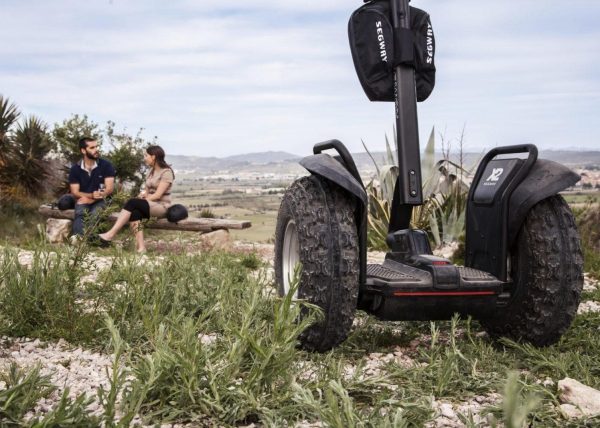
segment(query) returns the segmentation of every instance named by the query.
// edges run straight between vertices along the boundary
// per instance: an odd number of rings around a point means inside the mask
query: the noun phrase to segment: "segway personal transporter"
[[[409,0],[372,0],[353,12],[349,26],[350,43],[356,70],[364,90],[372,101],[395,101],[399,176],[395,188],[387,243],[390,248],[383,264],[367,264],[367,230],[368,198],[354,161],[345,146],[337,139],[314,145],[314,155],[302,159],[300,163],[311,174],[294,182],[284,194],[277,219],[275,253],[275,273],[280,295],[289,293],[296,266],[301,265],[296,296],[322,308],[325,317],[304,331],[300,338],[301,345],[308,350],[325,351],[341,343],[349,334],[357,307],[384,320],[447,320],[456,313],[477,318],[492,337],[504,336],[542,346],[556,342],[569,326],[576,313],[583,284],[582,255],[573,213],[558,192],[576,183],[580,177],[562,165],[537,158],[538,152],[533,144],[494,148],[484,156],[475,174],[468,196],[466,222],[466,255],[464,268],[433,255],[425,232],[409,228],[413,207],[423,204],[417,113],[417,101],[425,100],[433,88],[435,73],[434,59],[435,45],[429,14],[409,6]],[[338,153],[333,156],[322,152],[331,149]]]

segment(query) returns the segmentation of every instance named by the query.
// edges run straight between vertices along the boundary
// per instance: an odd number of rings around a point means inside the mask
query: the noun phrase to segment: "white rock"
[[[560,409],[564,415],[566,417],[571,419],[583,417],[583,413],[575,406],[571,404],[560,404]]]
[[[456,419],[456,414],[453,409],[452,405],[448,403],[442,403],[439,405],[439,409],[443,417],[452,420]]]
[[[570,404],[579,408],[582,414],[586,416],[593,416],[600,415],[600,391],[585,385],[571,378],[566,378],[558,382],[559,398],[563,404]]]
[[[60,243],[67,239],[71,231],[72,221],[65,219],[60,219],[48,218],[46,224],[46,237],[50,243]]]
[[[577,313],[579,314],[583,314],[591,312],[600,312],[600,303],[593,301],[588,301],[584,302],[581,302],[578,309]]]
[[[200,239],[202,243],[211,249],[228,250],[232,248],[232,241],[229,232],[226,230],[218,230],[201,235]]]
[[[434,255],[448,259],[450,259],[456,250],[458,249],[459,243],[455,241],[455,242],[448,243],[443,245],[442,247],[436,248],[433,251]]]

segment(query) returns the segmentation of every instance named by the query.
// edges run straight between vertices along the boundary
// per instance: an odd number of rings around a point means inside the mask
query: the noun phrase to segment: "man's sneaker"
[[[69,237],[69,242],[70,240],[71,245],[76,245],[81,241],[82,237],[79,235],[73,235]]]

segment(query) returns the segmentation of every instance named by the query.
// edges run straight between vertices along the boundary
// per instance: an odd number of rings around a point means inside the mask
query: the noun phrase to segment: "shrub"
[[[213,211],[209,208],[205,208],[201,210],[199,216],[202,218],[215,218],[215,215]]]

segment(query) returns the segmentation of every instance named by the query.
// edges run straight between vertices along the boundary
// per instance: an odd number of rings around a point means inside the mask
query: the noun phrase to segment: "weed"
[[[69,390],[67,387],[63,392],[59,401],[48,413],[43,416],[36,416],[21,425],[33,428],[66,427],[73,427],[73,428],[86,426],[87,427],[100,426],[100,419],[96,416],[89,413],[86,407],[92,403],[94,399],[83,394],[76,397],[74,400],[69,397]]]
[[[240,261],[242,265],[243,266],[251,270],[255,270],[257,269],[264,264],[264,263],[259,256],[255,253],[249,253],[243,255]]]
[[[7,424],[20,422],[27,412],[31,411],[39,400],[48,397],[56,388],[50,383],[50,376],[46,375],[41,375],[39,365],[29,370],[24,370],[18,367],[16,363],[11,363],[7,370],[0,373],[0,381],[4,383],[5,387],[0,389],[0,420]]]
[[[21,265],[15,252],[5,248],[0,261],[0,304],[4,318],[0,329],[6,334],[17,336],[40,337],[56,339],[63,338],[75,342],[91,342],[99,325],[100,319],[95,312],[86,312],[83,306],[77,302],[78,293],[76,291],[79,279],[78,268],[72,267],[72,259],[62,253],[50,253],[37,251],[33,254],[31,267]]]
[[[104,410],[103,418],[106,427],[113,427],[116,415],[117,405],[117,401],[126,381],[127,372],[121,368],[121,358],[126,349],[126,345],[121,338],[111,319],[105,319],[106,327],[110,334],[114,357],[111,369],[106,368],[106,373],[109,380],[110,387],[107,392],[102,385],[97,389],[98,400]],[[119,426],[128,426],[135,415],[135,412],[128,412],[120,421]]]
[[[132,355],[132,369],[136,380],[132,385],[128,400],[133,401],[133,397],[144,398],[139,410],[150,420],[186,420],[192,422],[206,417],[230,423],[257,420],[272,420],[275,416],[274,410],[290,399],[286,393],[294,379],[294,373],[289,370],[297,355],[297,337],[314,318],[309,317],[296,324],[302,305],[293,304],[291,296],[273,301],[263,295],[264,284],[245,278],[241,284],[227,282],[209,290],[213,296],[198,315],[181,310],[172,312],[148,334],[148,349]],[[216,339],[207,345],[199,337],[210,335]],[[233,258],[229,257],[229,268],[233,270]]]

